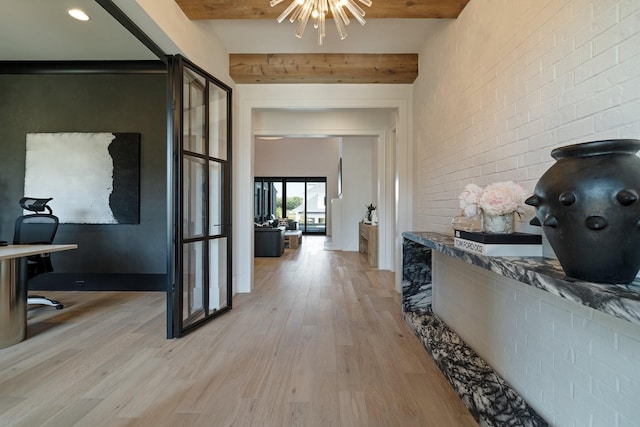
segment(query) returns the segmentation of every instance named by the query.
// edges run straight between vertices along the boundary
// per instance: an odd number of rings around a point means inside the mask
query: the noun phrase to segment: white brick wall
[[[434,311],[457,333],[537,410],[551,425],[573,427],[582,426],[623,427],[640,425],[640,326],[594,310],[440,253],[435,253],[436,258],[434,298]]]
[[[539,177],[553,164],[551,149],[568,144],[608,138],[640,138],[640,0],[472,0],[459,17],[426,42],[420,53],[420,76],[414,85],[414,230],[450,231],[449,220],[459,213],[457,195],[470,181],[483,186],[495,181],[516,180],[532,191]],[[452,313],[461,330],[467,330],[481,348],[494,351],[489,361],[501,367],[526,397],[552,424],[560,426],[640,426],[640,327],[530,288],[520,289],[518,283],[503,283],[491,274],[461,271],[477,288],[456,288],[450,299],[457,301]]]
[[[450,218],[459,214],[457,196],[466,183],[474,182],[482,186],[500,180],[516,180],[532,191],[540,176],[554,163],[549,152],[557,146],[606,138],[640,138],[640,0],[474,0],[467,5],[460,17],[426,42],[420,54],[420,76],[414,85],[415,191],[414,228],[448,232]]]

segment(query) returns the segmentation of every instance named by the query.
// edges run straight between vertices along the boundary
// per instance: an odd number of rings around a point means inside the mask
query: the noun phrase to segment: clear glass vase
[[[455,230],[460,230],[474,232],[478,232],[482,231],[482,224],[481,215],[479,214],[472,217],[468,217],[463,215],[454,217],[451,221],[451,227]]]
[[[487,233],[500,234],[510,234],[514,232],[514,213],[499,215],[489,215],[483,212],[482,219],[482,228],[483,232]]]

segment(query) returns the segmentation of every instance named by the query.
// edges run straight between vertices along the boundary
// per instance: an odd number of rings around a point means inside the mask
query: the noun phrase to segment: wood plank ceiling
[[[354,53],[334,54],[283,54],[275,52],[271,54],[230,54],[229,67],[230,75],[236,83],[412,83],[418,75],[418,54],[358,54]],[[174,0],[190,20],[231,19],[275,19],[290,2],[286,0],[276,7],[269,7],[269,0]],[[470,0],[373,0],[373,5],[367,9],[367,19],[455,19]]]

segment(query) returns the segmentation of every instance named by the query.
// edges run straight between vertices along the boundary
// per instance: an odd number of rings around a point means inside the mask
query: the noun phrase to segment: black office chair
[[[57,216],[53,215],[52,210],[47,204],[52,198],[41,199],[37,198],[24,197],[19,201],[20,206],[24,209],[35,213],[17,217],[15,224],[14,239],[13,244],[52,244],[57,230],[59,221]],[[40,274],[47,273],[53,271],[53,267],[48,253],[27,257],[27,278],[28,280]],[[53,306],[57,309],[62,309],[63,305],[60,302],[40,296],[30,295],[27,301],[28,304],[36,304]]]

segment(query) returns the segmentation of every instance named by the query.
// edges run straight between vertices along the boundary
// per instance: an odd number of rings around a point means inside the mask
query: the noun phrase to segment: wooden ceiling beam
[[[292,0],[286,0],[274,7],[269,7],[269,0],[175,0],[188,18],[192,20],[209,19],[276,19],[290,3]],[[366,13],[365,19],[396,18],[400,19],[433,18],[455,19],[470,0],[373,0],[373,6],[364,8]]]
[[[370,83],[409,84],[414,82],[418,75],[418,54],[230,54],[229,59],[229,70],[231,78],[238,84],[265,83]]]

